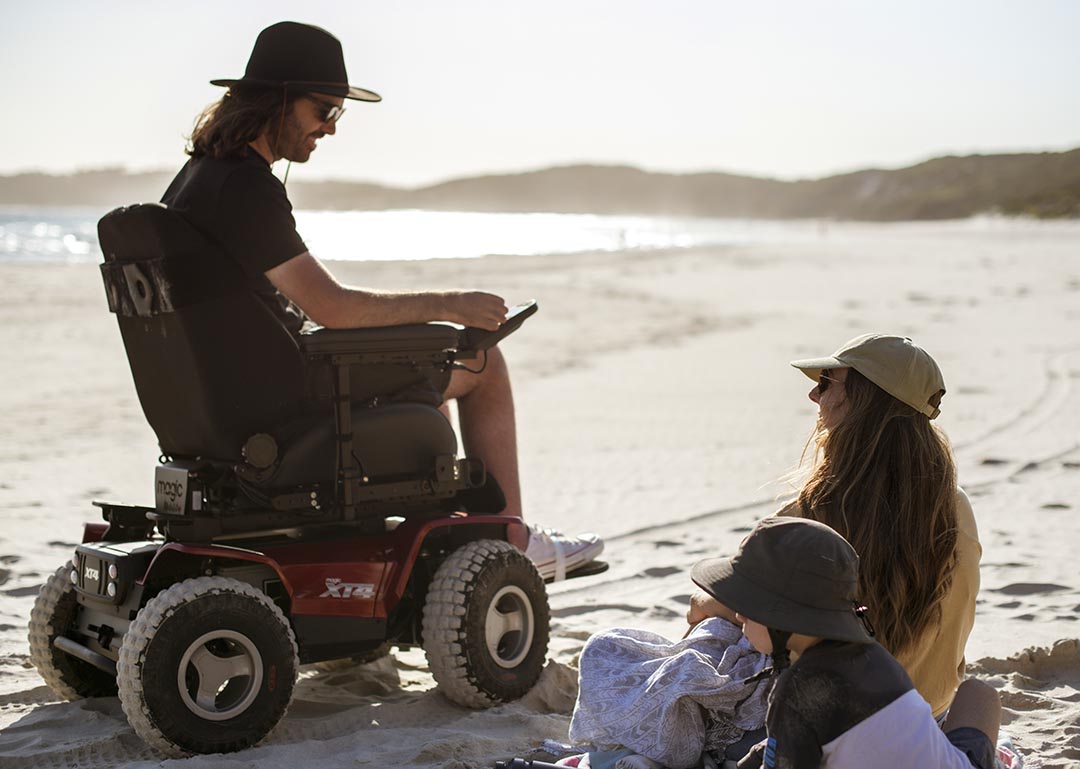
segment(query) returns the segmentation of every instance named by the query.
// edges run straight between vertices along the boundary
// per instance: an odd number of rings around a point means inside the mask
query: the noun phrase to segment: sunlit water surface
[[[984,217],[952,222],[903,223],[880,225],[804,220],[786,221],[622,216],[540,213],[488,213],[395,210],[387,211],[296,211],[297,227],[312,252],[323,259],[354,261],[388,261],[478,257],[490,254],[526,255],[604,251],[667,249],[764,243],[805,243],[845,237],[867,229],[884,228],[915,233],[925,229],[955,232],[988,231],[1019,235],[1061,229],[1080,233],[1080,222],[1048,222]],[[103,210],[86,208],[0,206],[0,261],[90,263],[102,261],[95,225]]]
[[[688,248],[692,246],[815,239],[821,229],[817,223],[752,220],[698,219],[541,213],[485,213],[396,210],[388,211],[296,211],[297,227],[312,252],[324,259],[358,261],[412,260],[479,257],[490,254],[521,255],[638,249]],[[100,262],[101,253],[96,234],[96,222],[103,212],[97,209],[0,207],[0,261]]]

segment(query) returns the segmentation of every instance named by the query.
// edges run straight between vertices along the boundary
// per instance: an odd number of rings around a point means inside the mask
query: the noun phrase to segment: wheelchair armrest
[[[461,328],[443,322],[370,328],[342,329],[319,328],[301,335],[301,344],[304,354],[311,356],[358,355],[388,353],[410,353],[431,354],[456,350],[460,344]]]

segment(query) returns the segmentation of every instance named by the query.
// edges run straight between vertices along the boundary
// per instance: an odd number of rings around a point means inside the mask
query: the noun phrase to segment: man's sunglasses
[[[336,123],[345,112],[345,107],[321,100],[308,94],[307,98],[319,106],[320,110],[319,115],[321,122],[326,123]]]

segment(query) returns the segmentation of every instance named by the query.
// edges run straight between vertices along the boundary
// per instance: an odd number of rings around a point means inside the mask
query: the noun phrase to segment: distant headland
[[[1065,152],[938,157],[906,168],[891,170],[868,169],[814,180],[784,181],[714,172],[676,174],[649,172],[627,166],[571,165],[511,174],[470,177],[412,189],[346,181],[289,182],[289,194],[295,206],[301,209],[359,210],[416,209],[493,212],[545,212],[626,215],[786,219],[809,218],[874,221],[956,219],[986,213],[1053,218],[1080,217],[1080,148]],[[121,204],[157,200],[175,172],[166,171],[130,173],[116,167],[61,175],[26,173],[0,177],[0,205],[113,207]]]

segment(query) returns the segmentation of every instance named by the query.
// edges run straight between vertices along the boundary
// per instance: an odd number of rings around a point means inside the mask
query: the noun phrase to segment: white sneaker
[[[553,529],[532,525],[528,525],[530,536],[526,554],[534,563],[545,580],[553,579],[557,581],[565,579],[567,573],[595,559],[604,550],[604,543],[597,535],[589,533],[571,537]]]

